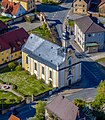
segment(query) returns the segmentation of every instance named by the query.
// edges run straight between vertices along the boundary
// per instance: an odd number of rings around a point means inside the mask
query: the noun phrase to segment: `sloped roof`
[[[13,11],[11,13],[12,15],[16,15],[21,5],[19,4],[21,3],[12,3],[13,7]]]
[[[8,27],[5,23],[0,20],[0,30],[1,30]]]
[[[41,38],[33,34],[31,34],[28,39],[25,45],[23,46],[22,51],[28,54],[28,56],[42,63],[47,65],[48,66],[54,68],[52,69],[57,69],[57,66],[63,63],[64,61],[63,62],[64,56],[64,51],[61,56],[60,54],[59,56],[58,51],[61,47],[53,43],[43,39],[44,38]]]
[[[10,13],[13,15],[16,15],[21,5],[20,3],[11,2],[7,0],[2,0],[2,5],[5,9],[4,12],[8,11]]]
[[[79,28],[80,28],[82,32],[86,34],[87,33],[94,33],[101,32],[105,32],[105,28],[93,21],[94,18],[88,17],[90,16],[86,16],[75,20],[75,22]]]
[[[101,0],[100,4],[98,5],[100,6],[104,4],[105,4],[105,0]]]
[[[15,116],[16,115],[11,115],[9,119],[10,120],[19,120],[21,119]]]
[[[62,120],[76,120],[77,115],[78,111],[78,107],[76,106],[66,98],[61,95],[58,95],[54,100],[53,99],[51,103],[47,104],[45,108],[49,110],[49,111],[53,113]]]
[[[28,34],[23,28],[19,28],[19,29],[14,30],[6,33],[2,35],[0,35],[0,52],[1,52],[10,48],[12,49],[11,53],[12,51],[13,53],[13,49],[14,47],[16,52],[17,51],[21,50],[21,49],[20,45],[21,47],[25,42],[29,35]]]

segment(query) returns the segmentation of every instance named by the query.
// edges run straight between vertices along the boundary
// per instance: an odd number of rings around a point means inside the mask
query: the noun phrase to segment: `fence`
[[[33,101],[41,100],[54,94],[57,93],[62,90],[66,88],[68,86],[60,88],[56,87],[58,88],[53,88],[53,89],[45,92],[41,94],[34,96],[33,97]]]

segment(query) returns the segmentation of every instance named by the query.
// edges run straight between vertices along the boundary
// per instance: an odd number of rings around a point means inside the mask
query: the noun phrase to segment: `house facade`
[[[87,14],[88,15],[89,14],[96,15],[100,16],[99,15],[103,16],[105,12],[105,0],[74,0],[73,3],[73,13],[80,14]]]
[[[16,59],[20,58],[22,56],[21,52],[21,48],[22,46],[26,41],[28,37],[28,33],[22,28],[18,29],[17,29],[13,31],[8,32],[2,35],[0,35],[0,65],[5,64],[3,63],[9,62]],[[20,35],[21,33],[21,37]]]
[[[27,12],[31,12],[29,11],[35,10],[36,5],[35,7],[35,1],[33,0],[9,0],[16,3],[20,3],[26,11]]]
[[[90,4],[90,0],[74,0],[73,5],[73,13],[82,14],[87,14],[87,12],[89,8]]]
[[[104,44],[105,38],[105,28],[103,26],[102,27],[97,19],[96,21],[92,20],[95,19],[90,17],[86,16],[88,17],[83,17],[76,20],[75,21],[75,40],[80,47],[84,52],[86,51],[91,53],[92,52],[98,52],[98,50],[100,50],[104,49],[105,43]],[[95,22],[97,21],[97,23]]]
[[[46,84],[51,83],[52,83],[52,86],[55,87],[62,87],[70,85],[73,83],[74,83],[81,79],[81,64],[82,63],[78,64],[72,68],[70,68],[65,70],[61,70],[59,69],[66,67],[64,66],[70,65],[74,63],[78,62],[78,59],[76,58],[74,49],[70,46],[71,47],[65,48],[61,47],[55,44],[45,40],[33,34],[31,34],[28,39],[28,40],[22,49],[22,67],[26,70],[28,70],[31,74],[32,75],[36,75],[38,79],[44,79]]]
[[[105,0],[101,0],[101,2],[98,7],[99,9],[100,16],[105,16]]]

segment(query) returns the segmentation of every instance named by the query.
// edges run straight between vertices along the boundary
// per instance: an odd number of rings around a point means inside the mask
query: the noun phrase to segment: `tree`
[[[105,81],[102,81],[99,85],[97,89],[97,93],[102,94],[100,93],[105,93]]]
[[[23,66],[19,65],[17,66],[16,66],[15,70],[18,71],[22,71],[22,67]]]
[[[80,99],[74,99],[73,102],[76,106],[80,108],[84,108],[85,106],[85,101],[84,101]]]
[[[8,66],[11,70],[15,68],[16,66],[17,65],[13,62],[10,62],[8,65]]]
[[[94,101],[92,104],[93,107],[97,109],[101,109],[100,108],[105,102],[105,81],[102,81],[99,85],[97,89],[97,93]]]
[[[36,106],[36,113],[35,120],[45,120],[45,105],[47,104],[41,101],[38,101],[38,104]]]

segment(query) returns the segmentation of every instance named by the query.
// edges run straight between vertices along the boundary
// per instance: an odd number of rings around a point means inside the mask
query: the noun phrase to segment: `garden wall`
[[[12,111],[12,110],[20,107],[26,104],[26,100],[23,100],[23,101],[15,106],[11,107],[7,109],[1,110],[0,114],[1,113],[2,114],[8,113],[6,112]]]

